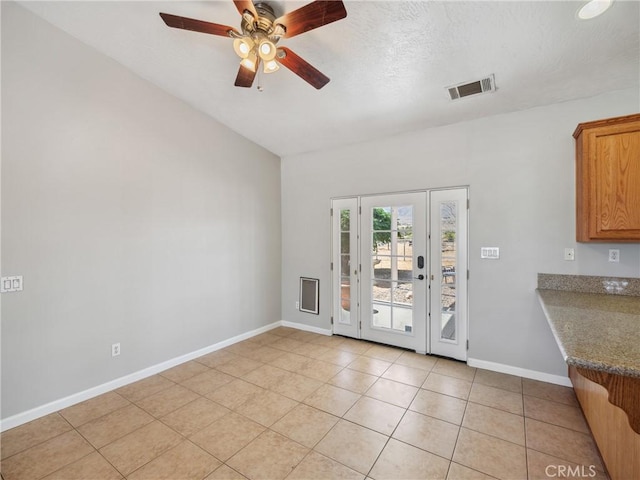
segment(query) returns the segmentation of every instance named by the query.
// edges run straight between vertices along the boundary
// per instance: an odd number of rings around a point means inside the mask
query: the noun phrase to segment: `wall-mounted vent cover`
[[[495,85],[495,79],[493,73],[485,78],[475,81],[448,87],[447,88],[450,100],[456,100],[465,97],[482,93],[493,92],[496,90]]]

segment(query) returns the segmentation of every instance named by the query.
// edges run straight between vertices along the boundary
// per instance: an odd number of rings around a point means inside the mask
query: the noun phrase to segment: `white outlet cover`
[[[618,263],[620,262],[620,250],[618,249],[609,249],[609,262]]]
[[[564,260],[570,261],[574,261],[575,259],[575,252],[574,248],[565,248],[564,253]]]

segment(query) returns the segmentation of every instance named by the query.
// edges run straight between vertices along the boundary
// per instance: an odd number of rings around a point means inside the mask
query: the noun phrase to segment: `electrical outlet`
[[[119,356],[121,352],[121,350],[120,343],[116,343],[111,345],[111,351],[112,357]]]
[[[295,308],[299,310],[299,301],[296,301],[295,304]]]
[[[620,250],[618,249],[609,249],[609,262],[618,263],[619,263],[620,259]]]
[[[574,248],[565,248],[564,251],[564,260],[569,261],[574,261],[575,259],[575,252]]]

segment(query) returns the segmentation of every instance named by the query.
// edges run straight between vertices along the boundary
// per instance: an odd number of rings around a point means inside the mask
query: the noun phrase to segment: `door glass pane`
[[[440,337],[443,339],[456,341],[456,290],[457,234],[457,217],[458,201],[440,202],[440,231],[442,232],[441,239],[441,269],[442,273],[441,296],[440,302],[441,306],[441,316]]]
[[[340,262],[338,275],[340,279],[340,300],[341,304],[340,313],[338,320],[341,324],[351,324],[350,313],[351,300],[350,275],[350,268],[351,270],[350,259],[351,248],[350,241],[350,209],[340,209]]]
[[[372,326],[379,328],[386,328],[404,332],[411,333],[413,322],[413,246],[412,238],[413,228],[413,206],[383,206],[371,208],[372,236],[372,249],[371,253],[373,314],[372,319]]]

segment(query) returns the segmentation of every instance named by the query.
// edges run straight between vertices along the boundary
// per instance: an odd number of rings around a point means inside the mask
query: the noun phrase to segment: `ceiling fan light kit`
[[[588,20],[596,17],[602,14],[612,6],[613,0],[590,0],[578,10],[577,15],[581,20]]]
[[[329,82],[329,78],[286,47],[276,47],[281,38],[289,38],[337,21],[346,17],[347,13],[342,0],[318,0],[277,18],[271,6],[264,2],[254,3],[250,0],[234,0],[235,5],[241,15],[241,33],[232,27],[164,13],[159,13],[166,25],[170,27],[233,38],[233,49],[240,59],[240,68],[234,85],[241,87],[251,87],[261,62],[265,73],[273,73],[283,65],[318,90]]]

